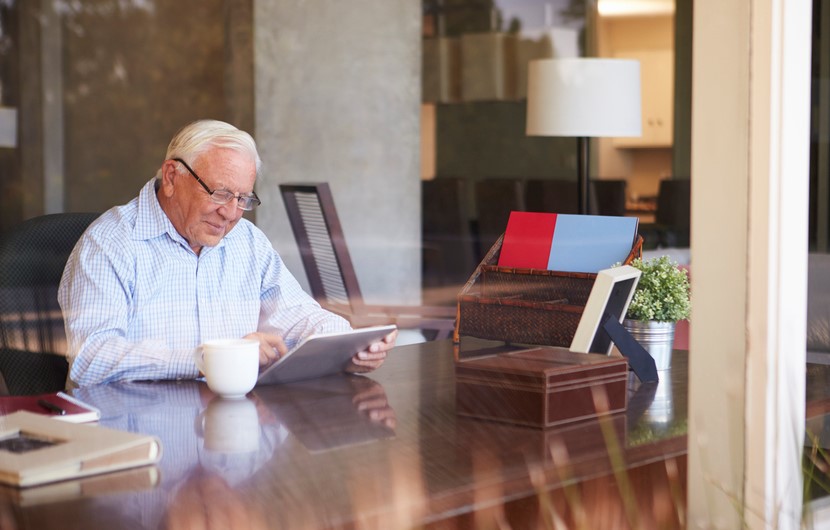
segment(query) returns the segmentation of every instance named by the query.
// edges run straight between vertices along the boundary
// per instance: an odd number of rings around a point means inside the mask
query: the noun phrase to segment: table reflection
[[[322,452],[346,446],[370,442],[393,437],[396,424],[395,412],[389,404],[384,387],[379,383],[366,377],[338,375],[310,381],[260,388],[256,391],[269,403],[270,409],[291,434],[311,453]]]
[[[189,505],[204,506],[206,510],[224,506],[229,517],[243,507],[252,517],[232,521],[242,527],[257,528],[256,506],[232,493],[241,490],[273,457],[280,446],[299,442],[310,454],[393,437],[396,418],[381,384],[363,376],[340,375],[312,381],[258,388],[243,399],[223,399],[215,394],[201,381],[163,382],[134,382],[79,388],[73,394],[81,400],[96,404],[102,411],[101,424],[108,427],[156,435],[162,442],[163,452],[159,467],[162,479],[154,488],[132,492],[135,510],[131,517],[145,527],[157,527],[163,520],[170,526],[186,523],[197,525],[211,514],[176,508]],[[275,473],[275,465],[269,465],[269,474]],[[222,502],[206,502],[221,498]]]
[[[464,527],[495,527],[507,520],[512,528],[536,528],[549,504],[561,511],[565,527],[574,527],[585,505],[570,503],[570,491],[578,491],[590,508],[607,504],[606,513],[625,514],[614,482],[622,468],[643,513],[655,521],[664,520],[653,513],[658,491],[681,491],[685,479],[686,355],[674,355],[670,386],[672,400],[663,402],[663,416],[655,413],[659,386],[631,386],[626,412],[544,430],[458,416],[456,411],[454,349],[450,340],[398,347],[381,368],[367,376],[339,376],[293,384],[258,387],[243,400],[230,403],[216,397],[199,381],[116,384],[75,390],[75,396],[100,408],[103,426],[155,435],[162,440],[163,452],[155,482],[98,492],[64,502],[46,502],[33,506],[12,503],[6,513],[20,529],[77,528],[197,528],[209,520],[239,528],[281,528],[365,528]],[[677,518],[684,504],[681,496],[670,516]],[[491,343],[470,343],[479,353]],[[595,527],[613,527],[597,519]]]
[[[158,528],[170,500],[178,497],[180,489],[187,484],[192,476],[201,476],[205,473],[220,473],[227,484],[235,487],[250,479],[271,457],[276,449],[286,439],[287,431],[254,394],[234,404],[229,404],[214,394],[201,381],[129,382],[74,389],[73,395],[86,402],[95,404],[102,411],[101,426],[154,435],[161,439],[163,451],[159,465],[161,480],[152,490],[134,492],[126,503],[119,496],[95,498],[98,503],[120,503],[121,512],[145,528]],[[245,422],[244,430],[239,430],[241,420]],[[240,450],[244,444],[249,450]]]
[[[165,527],[171,530],[195,530],[213,528],[227,528],[235,530],[255,530],[268,528],[267,518],[263,509],[230,485],[221,474],[203,470],[191,473],[170,500],[164,520]]]

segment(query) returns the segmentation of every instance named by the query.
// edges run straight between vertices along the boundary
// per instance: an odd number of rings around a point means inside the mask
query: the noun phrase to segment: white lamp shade
[[[637,60],[588,58],[537,59],[529,63],[526,134],[533,136],[597,137],[641,136],[641,111],[640,66]]]

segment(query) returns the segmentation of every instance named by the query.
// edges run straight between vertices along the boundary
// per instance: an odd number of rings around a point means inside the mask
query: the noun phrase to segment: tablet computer
[[[316,378],[341,372],[348,366],[353,355],[365,349],[372,343],[378,341],[396,329],[396,325],[384,325],[355,329],[348,332],[316,334],[309,336],[260,374],[257,381],[257,385],[277,384]]]

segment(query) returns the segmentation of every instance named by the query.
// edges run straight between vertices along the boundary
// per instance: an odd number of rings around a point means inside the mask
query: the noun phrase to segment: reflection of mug
[[[232,400],[215,398],[209,403],[207,407],[197,418],[196,430],[199,435],[204,437],[205,448],[211,451],[222,453],[235,453],[256,451],[259,447],[260,431],[260,424],[256,404],[251,399],[236,399]]]
[[[245,396],[256,384],[259,368],[259,341],[248,339],[225,339],[205,342],[194,351],[194,359],[197,366],[205,375],[209,388],[214,392],[225,398],[240,398]]]

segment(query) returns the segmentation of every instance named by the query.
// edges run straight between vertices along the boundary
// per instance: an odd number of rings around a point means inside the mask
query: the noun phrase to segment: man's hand
[[[359,352],[352,357],[351,364],[346,370],[352,373],[362,373],[369,372],[376,369],[381,366],[386,357],[388,351],[394,347],[398,332],[399,331],[395,330],[381,340],[371,344],[366,350]]]
[[[276,335],[258,332],[247,334],[244,338],[257,340],[260,342],[259,355],[259,362],[260,368],[270,365],[277,360],[289,350],[281,337]]]

